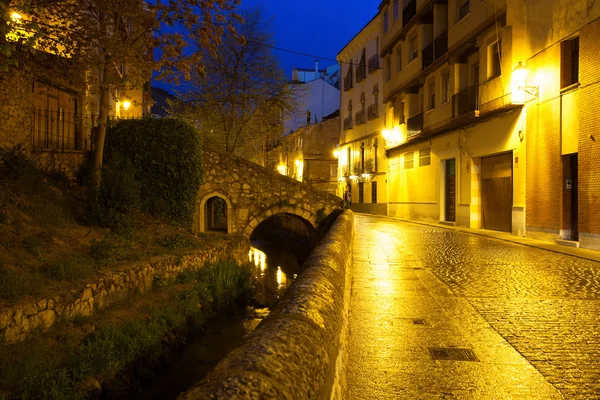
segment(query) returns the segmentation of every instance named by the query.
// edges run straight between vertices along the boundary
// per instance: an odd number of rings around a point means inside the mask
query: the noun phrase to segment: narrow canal
[[[193,335],[186,344],[176,351],[169,360],[167,369],[160,372],[152,383],[145,386],[137,398],[149,400],[175,399],[178,395],[199,381],[212,370],[217,363],[240,344],[245,336],[253,331],[256,327],[269,313],[269,308],[277,302],[295,279],[307,254],[298,257],[291,251],[269,244],[254,241],[248,256],[254,267],[253,275],[255,290],[255,303],[240,311],[232,317],[212,320],[204,330]]]

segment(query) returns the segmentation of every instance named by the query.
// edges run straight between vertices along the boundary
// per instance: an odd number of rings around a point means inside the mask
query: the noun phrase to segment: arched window
[[[205,219],[204,217],[205,225],[205,231],[218,231],[227,233],[228,229],[228,219],[227,210],[228,206],[225,200],[222,198],[216,196],[207,200],[205,206]]]

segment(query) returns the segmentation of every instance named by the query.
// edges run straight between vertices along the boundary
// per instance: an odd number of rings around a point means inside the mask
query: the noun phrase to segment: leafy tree
[[[197,126],[207,144],[215,149],[249,158],[264,151],[267,141],[283,135],[282,116],[295,111],[295,100],[284,74],[278,65],[276,58],[271,54],[272,38],[269,21],[264,20],[261,6],[240,11],[242,19],[233,21],[234,30],[225,33],[222,44],[216,52],[204,51],[200,53],[204,71],[192,71],[191,80],[184,90],[179,91],[177,100],[171,102],[171,109],[174,114]]]
[[[208,53],[214,53],[221,43],[221,38],[225,32],[231,37],[236,37],[232,22],[239,18],[234,11],[240,0],[160,0],[149,2],[139,0],[2,0],[0,8],[2,15],[0,23],[0,50],[4,57],[0,65],[17,65],[20,54],[12,50],[30,51],[36,49],[55,54],[71,61],[71,66],[86,78],[87,89],[98,97],[99,127],[97,132],[93,166],[93,187],[99,188],[110,97],[125,93],[134,88],[140,88],[150,77],[153,70],[159,71],[159,78],[176,83],[181,79],[189,79],[193,75],[204,75],[203,58],[198,53],[189,49],[197,45]],[[8,33],[7,41],[3,33]]]

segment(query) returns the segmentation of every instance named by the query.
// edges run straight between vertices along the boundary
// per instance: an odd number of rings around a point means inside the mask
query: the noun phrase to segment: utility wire
[[[296,51],[275,46],[260,42],[250,41],[254,44],[270,48],[276,50],[285,52],[311,58],[320,60],[338,62],[342,64],[347,64],[355,66],[361,66],[359,63],[340,61],[326,57],[322,57],[306,53]],[[383,70],[383,67],[369,67],[372,69]]]

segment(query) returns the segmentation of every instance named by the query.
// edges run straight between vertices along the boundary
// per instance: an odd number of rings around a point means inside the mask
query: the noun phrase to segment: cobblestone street
[[[353,276],[350,315],[348,382],[350,398],[451,398],[480,399],[535,398],[600,398],[600,263],[526,246],[438,227],[403,222],[387,218],[356,214],[355,221]]]

